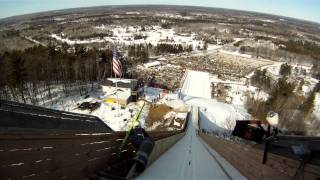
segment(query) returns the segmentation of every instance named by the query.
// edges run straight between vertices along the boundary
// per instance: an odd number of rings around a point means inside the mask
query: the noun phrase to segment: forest
[[[55,89],[57,86],[61,87],[64,94],[70,93],[74,91],[84,94],[88,91],[88,83],[92,86],[96,83],[101,81],[110,76],[111,72],[112,49],[99,50],[95,48],[87,48],[80,45],[76,45],[72,48],[66,44],[59,46],[51,43],[47,46],[38,45],[22,50],[11,50],[0,54],[0,70],[2,74],[0,78],[0,98],[3,99],[27,103],[36,104],[40,102],[44,103],[45,99],[52,99],[57,90]],[[128,47],[121,56],[127,56],[122,61],[124,72],[127,67],[146,62],[150,53],[157,55],[165,53],[178,53],[192,50],[192,46],[184,47],[180,45],[164,44],[160,44],[156,46],[133,45]]]
[[[158,56],[158,55],[167,54],[176,54],[184,52],[191,52],[193,49],[192,45],[187,46],[183,46],[180,44],[175,44],[161,43],[156,46],[154,46],[149,43],[148,45],[144,45],[140,44],[136,45],[130,45],[128,48],[128,55],[127,53],[128,58],[132,61],[129,62],[142,63],[143,63],[147,62],[148,58],[150,55],[150,54]]]
[[[0,98],[10,100],[27,103],[37,104],[47,98],[51,98],[55,91],[55,86],[62,86],[63,92],[66,94],[70,93],[76,86],[79,93],[86,93],[88,84],[94,85],[93,84],[102,80],[106,77],[110,75],[110,65],[112,58],[112,51],[107,49],[108,50],[87,49],[82,46],[76,45],[73,51],[63,46],[59,48],[50,43],[48,47],[40,46],[36,46],[22,50],[13,50],[0,54],[0,70],[1,74],[0,79]]]
[[[274,50],[269,48],[256,46],[257,47],[241,45],[242,42],[240,41],[236,43],[235,44],[236,47],[240,47],[240,52],[246,54],[251,54],[256,57],[262,57],[274,60],[284,59],[289,60],[294,60],[301,61],[301,59],[308,62],[315,63],[319,63],[320,55],[320,45],[317,43],[311,41],[299,40],[285,40],[270,38],[271,37],[256,36],[255,39],[256,41],[261,40],[270,41],[276,45],[278,46],[278,48]]]

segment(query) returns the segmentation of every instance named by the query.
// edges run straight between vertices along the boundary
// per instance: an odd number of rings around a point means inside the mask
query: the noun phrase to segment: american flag
[[[121,77],[122,75],[122,67],[121,63],[119,59],[118,52],[114,50],[113,53],[113,71],[116,76]]]

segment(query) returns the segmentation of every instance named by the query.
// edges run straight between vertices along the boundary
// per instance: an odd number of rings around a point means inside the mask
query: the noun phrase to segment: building
[[[135,79],[125,79],[107,78],[102,84],[102,90],[105,94],[104,100],[105,102],[118,103],[121,105],[126,105],[132,101],[137,99],[137,87],[138,81]],[[116,81],[117,83],[117,87],[119,88],[116,88]]]

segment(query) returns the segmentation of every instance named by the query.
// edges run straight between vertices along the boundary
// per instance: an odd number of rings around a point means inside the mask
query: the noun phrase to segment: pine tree
[[[316,92],[314,88],[313,92],[312,90],[309,95],[301,106],[301,111],[303,112],[304,116],[308,116],[314,109],[314,103]]]
[[[11,54],[9,61],[8,68],[8,82],[11,87],[18,90],[24,103],[26,103],[24,88],[25,81],[27,80],[27,76],[24,59],[23,59],[20,51],[13,51]]]
[[[293,92],[295,88],[295,84],[291,83],[287,81],[287,78],[283,77],[284,78],[280,78],[275,86],[272,90],[270,94],[270,96],[268,100],[268,104],[272,106],[276,103],[275,102],[281,98],[288,98]]]
[[[288,64],[286,63],[281,65],[279,73],[283,76],[287,76],[291,75],[292,67]]]

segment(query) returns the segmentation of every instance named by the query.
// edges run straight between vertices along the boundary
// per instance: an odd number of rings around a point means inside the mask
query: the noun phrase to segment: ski
[[[135,123],[139,120],[141,113],[145,105],[145,102],[143,102],[143,104],[139,111],[134,118],[128,130],[124,139],[123,140],[121,145],[119,149],[118,156],[119,157],[121,152],[123,148],[126,144],[130,134],[133,128]]]

